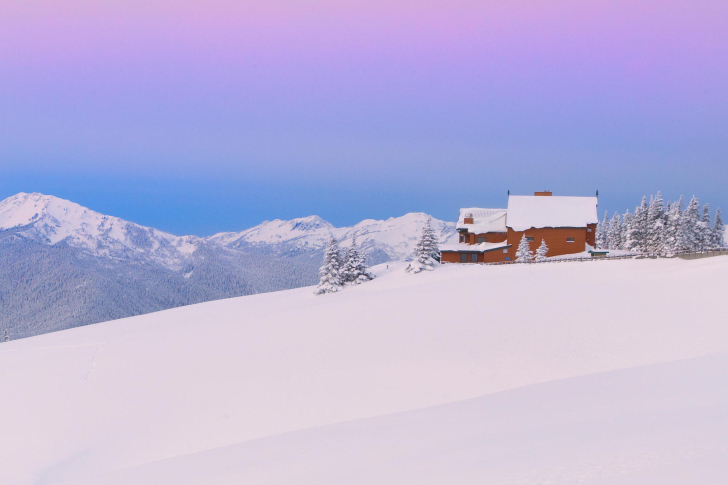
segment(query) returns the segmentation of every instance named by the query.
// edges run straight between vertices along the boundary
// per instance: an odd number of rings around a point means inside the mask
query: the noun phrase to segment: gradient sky
[[[73,0],[0,0],[0,199],[21,191],[37,191],[64,197],[103,212],[179,234],[206,234],[249,227],[265,220],[318,214],[338,226],[420,210],[453,221],[460,206],[506,206],[506,191],[522,194],[548,188],[561,195],[590,195],[600,190],[600,211],[632,209],[643,195],[662,190],[665,198],[696,194],[705,202],[728,209],[728,2],[684,0],[415,1]]]

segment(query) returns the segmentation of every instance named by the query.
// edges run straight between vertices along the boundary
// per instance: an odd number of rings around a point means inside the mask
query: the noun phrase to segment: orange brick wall
[[[522,237],[525,233],[526,237],[533,237],[534,241],[530,243],[530,249],[534,252],[544,239],[549,249],[546,257],[577,253],[585,251],[585,245],[587,241],[587,234],[593,238],[593,232],[588,234],[585,228],[553,228],[531,229],[524,231],[514,231],[508,228],[508,243],[512,245],[510,252],[511,259],[515,261],[515,256],[517,249]],[[567,237],[573,237],[575,242],[566,242]]]

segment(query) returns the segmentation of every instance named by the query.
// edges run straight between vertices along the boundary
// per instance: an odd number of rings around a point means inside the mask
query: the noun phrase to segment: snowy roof
[[[493,250],[510,247],[511,245],[506,242],[496,243],[489,243],[485,242],[483,243],[475,244],[471,245],[467,244],[443,244],[439,246],[440,251],[451,252],[487,252]]]
[[[482,234],[490,232],[494,232],[503,233],[507,232],[506,225],[506,209],[465,208],[461,209],[457,225],[457,229],[467,229],[469,233],[478,234]],[[471,214],[473,218],[473,224],[465,224],[464,219],[467,214]]]
[[[507,226],[516,231],[524,231],[531,228],[558,227],[585,227],[589,224],[598,224],[597,211],[597,197],[543,196],[509,196]]]

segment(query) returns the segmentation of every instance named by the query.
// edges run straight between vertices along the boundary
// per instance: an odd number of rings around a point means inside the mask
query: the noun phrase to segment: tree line
[[[596,244],[598,249],[625,250],[662,253],[690,250],[704,250],[724,247],[725,228],[720,209],[716,210],[714,219],[711,224],[710,209],[707,203],[701,208],[697,197],[693,196],[686,207],[682,195],[678,201],[665,203],[660,192],[650,197],[649,204],[646,195],[633,213],[627,212],[622,215],[615,213],[610,220],[606,211],[602,221],[597,225]]]

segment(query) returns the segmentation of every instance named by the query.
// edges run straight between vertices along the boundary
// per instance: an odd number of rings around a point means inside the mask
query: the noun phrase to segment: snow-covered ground
[[[308,484],[377,483],[620,484],[719,483],[728,471],[728,394],[726,390],[728,338],[724,300],[728,270],[728,256],[700,260],[624,260],[582,264],[490,266],[446,265],[429,274],[405,275],[400,264],[377,267],[377,280],[336,294],[314,296],[309,288],[217,301],[0,344],[0,484]]]

